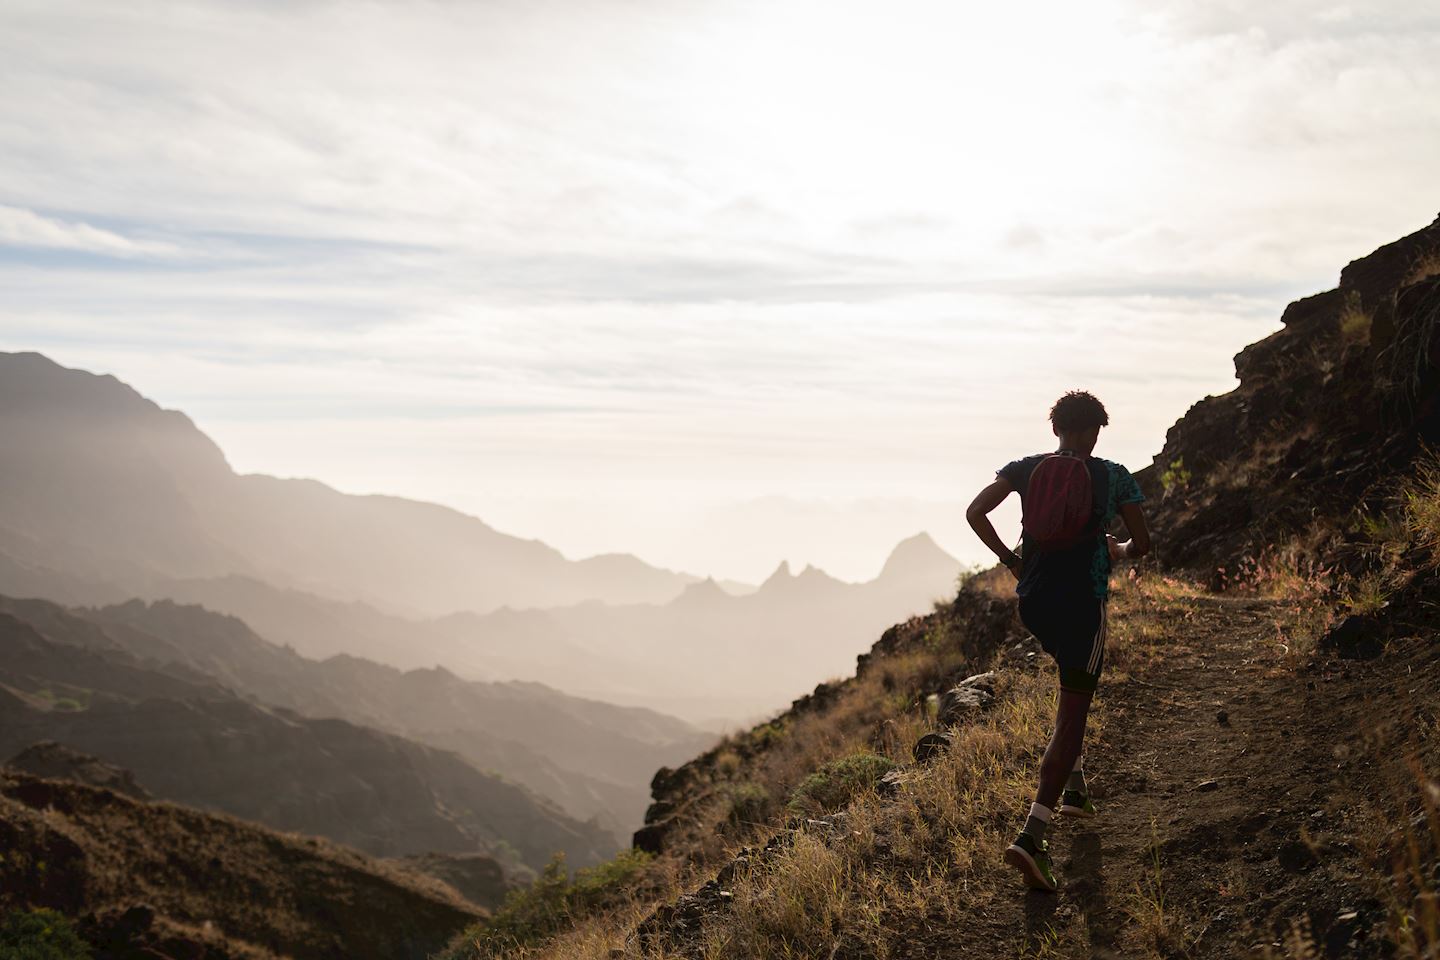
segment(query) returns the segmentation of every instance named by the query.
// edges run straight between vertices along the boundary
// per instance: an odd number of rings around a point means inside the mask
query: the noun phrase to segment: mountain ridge
[[[516,851],[506,856],[512,869],[540,870],[556,850],[565,850],[576,865],[597,862],[615,850],[615,838],[594,824],[581,823],[518,785],[477,769],[455,753],[340,719],[305,717],[294,711],[247,701],[187,663],[139,659],[97,625],[44,601],[0,601],[0,756],[10,756],[39,741],[56,741],[133,772],[145,788],[166,799],[240,816],[280,829],[324,835],[376,855]]]
[[[136,595],[151,583],[177,577],[247,575],[346,601],[361,600],[400,611],[441,615],[459,610],[488,610],[501,606],[542,607],[594,598],[630,602],[671,598],[696,577],[654,567],[629,555],[609,554],[572,561],[541,541],[503,534],[480,519],[445,506],[396,496],[344,494],[317,480],[234,473],[220,448],[182,412],[165,409],[113,376],[64,367],[40,353],[0,353],[0,442],[26,456],[6,467],[6,489],[0,492],[0,550],[21,566],[50,568],[112,585],[119,594]],[[120,499],[130,508],[120,517],[104,507]],[[473,576],[477,563],[488,575]]]

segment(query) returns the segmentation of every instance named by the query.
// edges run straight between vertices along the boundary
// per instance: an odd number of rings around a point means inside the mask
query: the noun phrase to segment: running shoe
[[[1082,791],[1066,789],[1062,792],[1058,812],[1063,815],[1084,819],[1094,818],[1099,812],[1089,798],[1088,794]]]
[[[1047,841],[1036,841],[1030,834],[1021,833],[1005,852],[1005,861],[1021,872],[1027,885],[1034,889],[1052,892],[1059,886],[1053,876]]]

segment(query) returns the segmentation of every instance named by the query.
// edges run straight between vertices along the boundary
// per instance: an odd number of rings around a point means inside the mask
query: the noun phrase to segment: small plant
[[[1161,475],[1160,479],[1163,491],[1167,495],[1173,490],[1183,491],[1187,489],[1192,478],[1192,472],[1185,467],[1183,455],[1172,461],[1168,467]]]
[[[1359,514],[1358,531],[1382,566],[1391,567],[1397,565],[1411,544],[1411,533],[1402,511],[1390,510],[1375,511],[1365,510]]]
[[[1364,575],[1352,585],[1346,596],[1345,604],[1351,613],[1362,615],[1374,615],[1388,605],[1391,593],[1387,577],[1381,572],[1373,572]]]
[[[1368,342],[1373,322],[1373,313],[1364,309],[1357,291],[1351,291],[1339,315],[1338,324],[1342,340],[1346,343],[1355,343]]]
[[[827,763],[810,775],[796,788],[789,802],[790,810],[798,815],[831,812],[845,807],[857,795],[872,788],[895,765],[891,760],[873,753],[864,752],[852,754]]]
[[[758,749],[766,749],[785,739],[787,731],[784,722],[780,719],[756,727],[749,734],[750,740],[753,746]]]
[[[774,810],[774,802],[768,790],[761,785],[751,782],[732,784],[727,791],[730,804],[728,822],[735,826],[757,826],[768,820]]]
[[[740,771],[742,764],[740,756],[733,750],[725,749],[717,754],[714,765],[717,775],[730,780]]]
[[[1139,929],[1149,954],[1159,956],[1169,956],[1183,950],[1185,935],[1183,925],[1168,900],[1163,881],[1160,845],[1156,824],[1151,822],[1150,869],[1141,881],[1137,881],[1127,911]]]
[[[1440,865],[1435,861],[1440,850],[1440,784],[1432,780],[1434,763],[1413,755],[1408,762],[1413,782],[1388,802],[1371,810],[1378,824],[1392,825],[1398,812],[1403,828],[1399,831],[1383,831],[1389,838],[1375,845],[1370,854],[1377,866],[1388,868],[1389,882],[1382,887],[1387,903],[1386,938],[1394,947],[1394,955],[1402,960],[1429,960],[1440,955]]]
[[[1414,479],[1403,495],[1404,516],[1406,528],[1416,545],[1428,552],[1432,564],[1440,567],[1440,456],[1430,452],[1418,464]]]
[[[68,918],[54,910],[41,909],[30,911],[11,911],[0,923],[0,960],[88,960],[92,955],[90,947],[81,938]]]
[[[1325,952],[1315,941],[1312,926],[1307,916],[1292,922],[1281,944],[1283,953],[1276,953],[1273,947],[1267,947],[1264,952],[1265,960],[1322,960],[1326,956]]]
[[[1405,280],[1405,285],[1415,284],[1440,274],[1440,248],[1426,252],[1417,258]]]
[[[570,926],[575,920],[623,899],[628,888],[652,858],[646,852],[631,849],[600,865],[578,871],[572,882],[568,875],[563,854],[554,857],[531,887],[512,892],[494,916],[465,931],[443,956],[448,960],[501,956],[508,952],[537,945]]]

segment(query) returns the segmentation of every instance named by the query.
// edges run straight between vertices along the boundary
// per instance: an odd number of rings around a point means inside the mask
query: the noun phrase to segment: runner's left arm
[[[1019,558],[1001,539],[988,516],[1014,489],[1004,477],[997,476],[996,480],[981,490],[967,509],[967,521],[980,539],[1018,579],[1020,563]]]

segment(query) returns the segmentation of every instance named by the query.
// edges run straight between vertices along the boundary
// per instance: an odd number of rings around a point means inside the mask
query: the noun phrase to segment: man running
[[[1138,559],[1150,550],[1150,540],[1141,506],[1144,497],[1124,465],[1090,456],[1109,417],[1101,402],[1088,392],[1070,391],[1053,404],[1049,417],[1059,442],[1056,453],[1034,455],[1011,462],[998,471],[995,481],[981,491],[967,510],[967,520],[983,542],[1016,578],[1021,620],[1058,664],[1060,687],[1055,730],[1041,762],[1038,789],[1021,833],[1005,852],[1006,861],[1019,870],[1030,887],[1051,892],[1057,888],[1044,835],[1057,808],[1060,814],[1082,818],[1095,817],[1083,774],[1083,742],[1089,706],[1104,665],[1109,574],[1114,559]],[[1020,492],[1023,514],[1021,552],[1017,555],[1001,540],[988,516],[1013,491]],[[1122,543],[1106,532],[1118,512],[1131,538]]]

